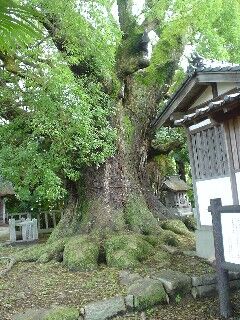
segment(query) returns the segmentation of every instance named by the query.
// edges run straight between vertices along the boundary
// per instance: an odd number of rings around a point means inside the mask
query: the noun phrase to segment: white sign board
[[[198,203],[200,218],[201,225],[212,225],[212,219],[211,214],[208,209],[210,203],[210,199],[221,198],[223,205],[229,205],[233,204],[230,177],[224,177],[222,178],[213,179],[207,180],[197,181],[196,184]]]
[[[234,263],[236,264],[240,264],[240,213],[221,213],[221,214],[222,233],[223,237],[224,257],[226,262]]]
[[[235,173],[237,186],[238,193],[238,197],[240,200],[240,172],[236,172],[238,173]]]

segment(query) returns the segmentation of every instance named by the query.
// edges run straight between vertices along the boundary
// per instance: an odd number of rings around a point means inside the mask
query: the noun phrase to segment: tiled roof
[[[194,66],[195,65],[189,65],[189,69],[187,71],[187,75],[185,79],[180,86],[170,98],[166,103],[165,106],[161,112],[153,122],[152,126],[153,128],[157,126],[161,118],[167,111],[171,106],[171,105],[175,100],[176,98],[186,86],[190,83],[193,78],[200,74],[209,73],[240,72],[240,65],[224,62],[214,61],[202,59],[202,61],[201,61]]]
[[[186,182],[180,179],[181,178],[177,175],[168,177],[167,178],[164,182],[164,186],[168,189],[172,190],[173,191],[186,191],[190,189]]]
[[[212,66],[206,67],[207,66],[202,67],[198,67],[196,68],[196,72],[225,72],[229,71],[232,72],[236,71],[240,71],[240,65],[236,65],[230,64],[232,65],[226,65],[223,63],[218,66],[210,67]]]
[[[13,195],[15,194],[13,187],[11,183],[2,179],[2,177],[0,177],[0,196]]]
[[[174,121],[174,125],[177,126],[179,126],[200,117],[203,117],[209,113],[212,112],[220,110],[224,105],[230,102],[240,101],[240,91],[235,93],[225,95],[222,99],[216,101],[212,101],[205,106],[197,109],[192,113],[184,116],[182,119],[176,120]]]

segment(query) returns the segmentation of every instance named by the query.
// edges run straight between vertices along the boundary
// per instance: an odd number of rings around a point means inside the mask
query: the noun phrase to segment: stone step
[[[195,299],[198,298],[213,296],[217,294],[217,285],[216,283],[214,284],[205,285],[194,287],[192,289],[192,295]],[[238,279],[239,280],[234,280],[230,281],[230,286],[231,290],[236,290],[240,289],[240,280]]]
[[[210,274],[206,274],[198,276],[192,276],[192,286],[194,287],[207,285],[216,284],[217,282],[217,277],[216,273],[208,273]],[[240,279],[240,272],[229,272],[229,279],[231,280],[235,280]]]

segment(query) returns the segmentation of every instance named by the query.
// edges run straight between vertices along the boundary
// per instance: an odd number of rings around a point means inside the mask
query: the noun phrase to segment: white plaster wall
[[[231,185],[230,178],[228,177],[221,178],[213,179],[202,181],[197,181],[196,184],[199,211],[200,217],[200,221],[201,225],[212,225],[211,213],[208,212],[208,208],[210,204],[210,199],[221,198],[223,205],[229,205],[233,204]]]
[[[190,109],[194,108],[194,107],[199,105],[207,101],[212,99],[213,98],[212,91],[212,87],[210,86],[209,85],[206,89],[198,98],[193,104]]]
[[[234,88],[236,88],[237,84],[236,86],[236,83],[232,82],[228,83],[230,82],[224,82],[220,83],[217,83],[217,87],[218,93],[219,95],[224,93]]]

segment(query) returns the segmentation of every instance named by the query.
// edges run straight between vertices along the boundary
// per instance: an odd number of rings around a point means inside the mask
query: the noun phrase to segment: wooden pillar
[[[229,123],[227,122],[224,123],[224,128],[226,144],[227,153],[229,166],[229,170],[231,183],[232,192],[233,202],[234,205],[238,205],[239,203],[238,195],[237,184],[236,178],[234,165],[233,154],[234,151],[237,152],[237,148],[234,144],[234,146],[231,145],[236,141],[232,141],[232,142],[230,141],[235,139],[231,139],[230,132]]]
[[[0,197],[0,224],[4,224],[5,222],[5,201],[3,197]]]
[[[196,178],[194,161],[193,150],[192,142],[191,137],[190,131],[188,127],[185,127],[185,129],[187,136],[187,141],[189,152],[189,156],[191,168],[192,178],[193,190],[195,202],[196,214],[197,228],[200,228],[201,225],[199,208],[198,199],[197,189],[196,184]]]

